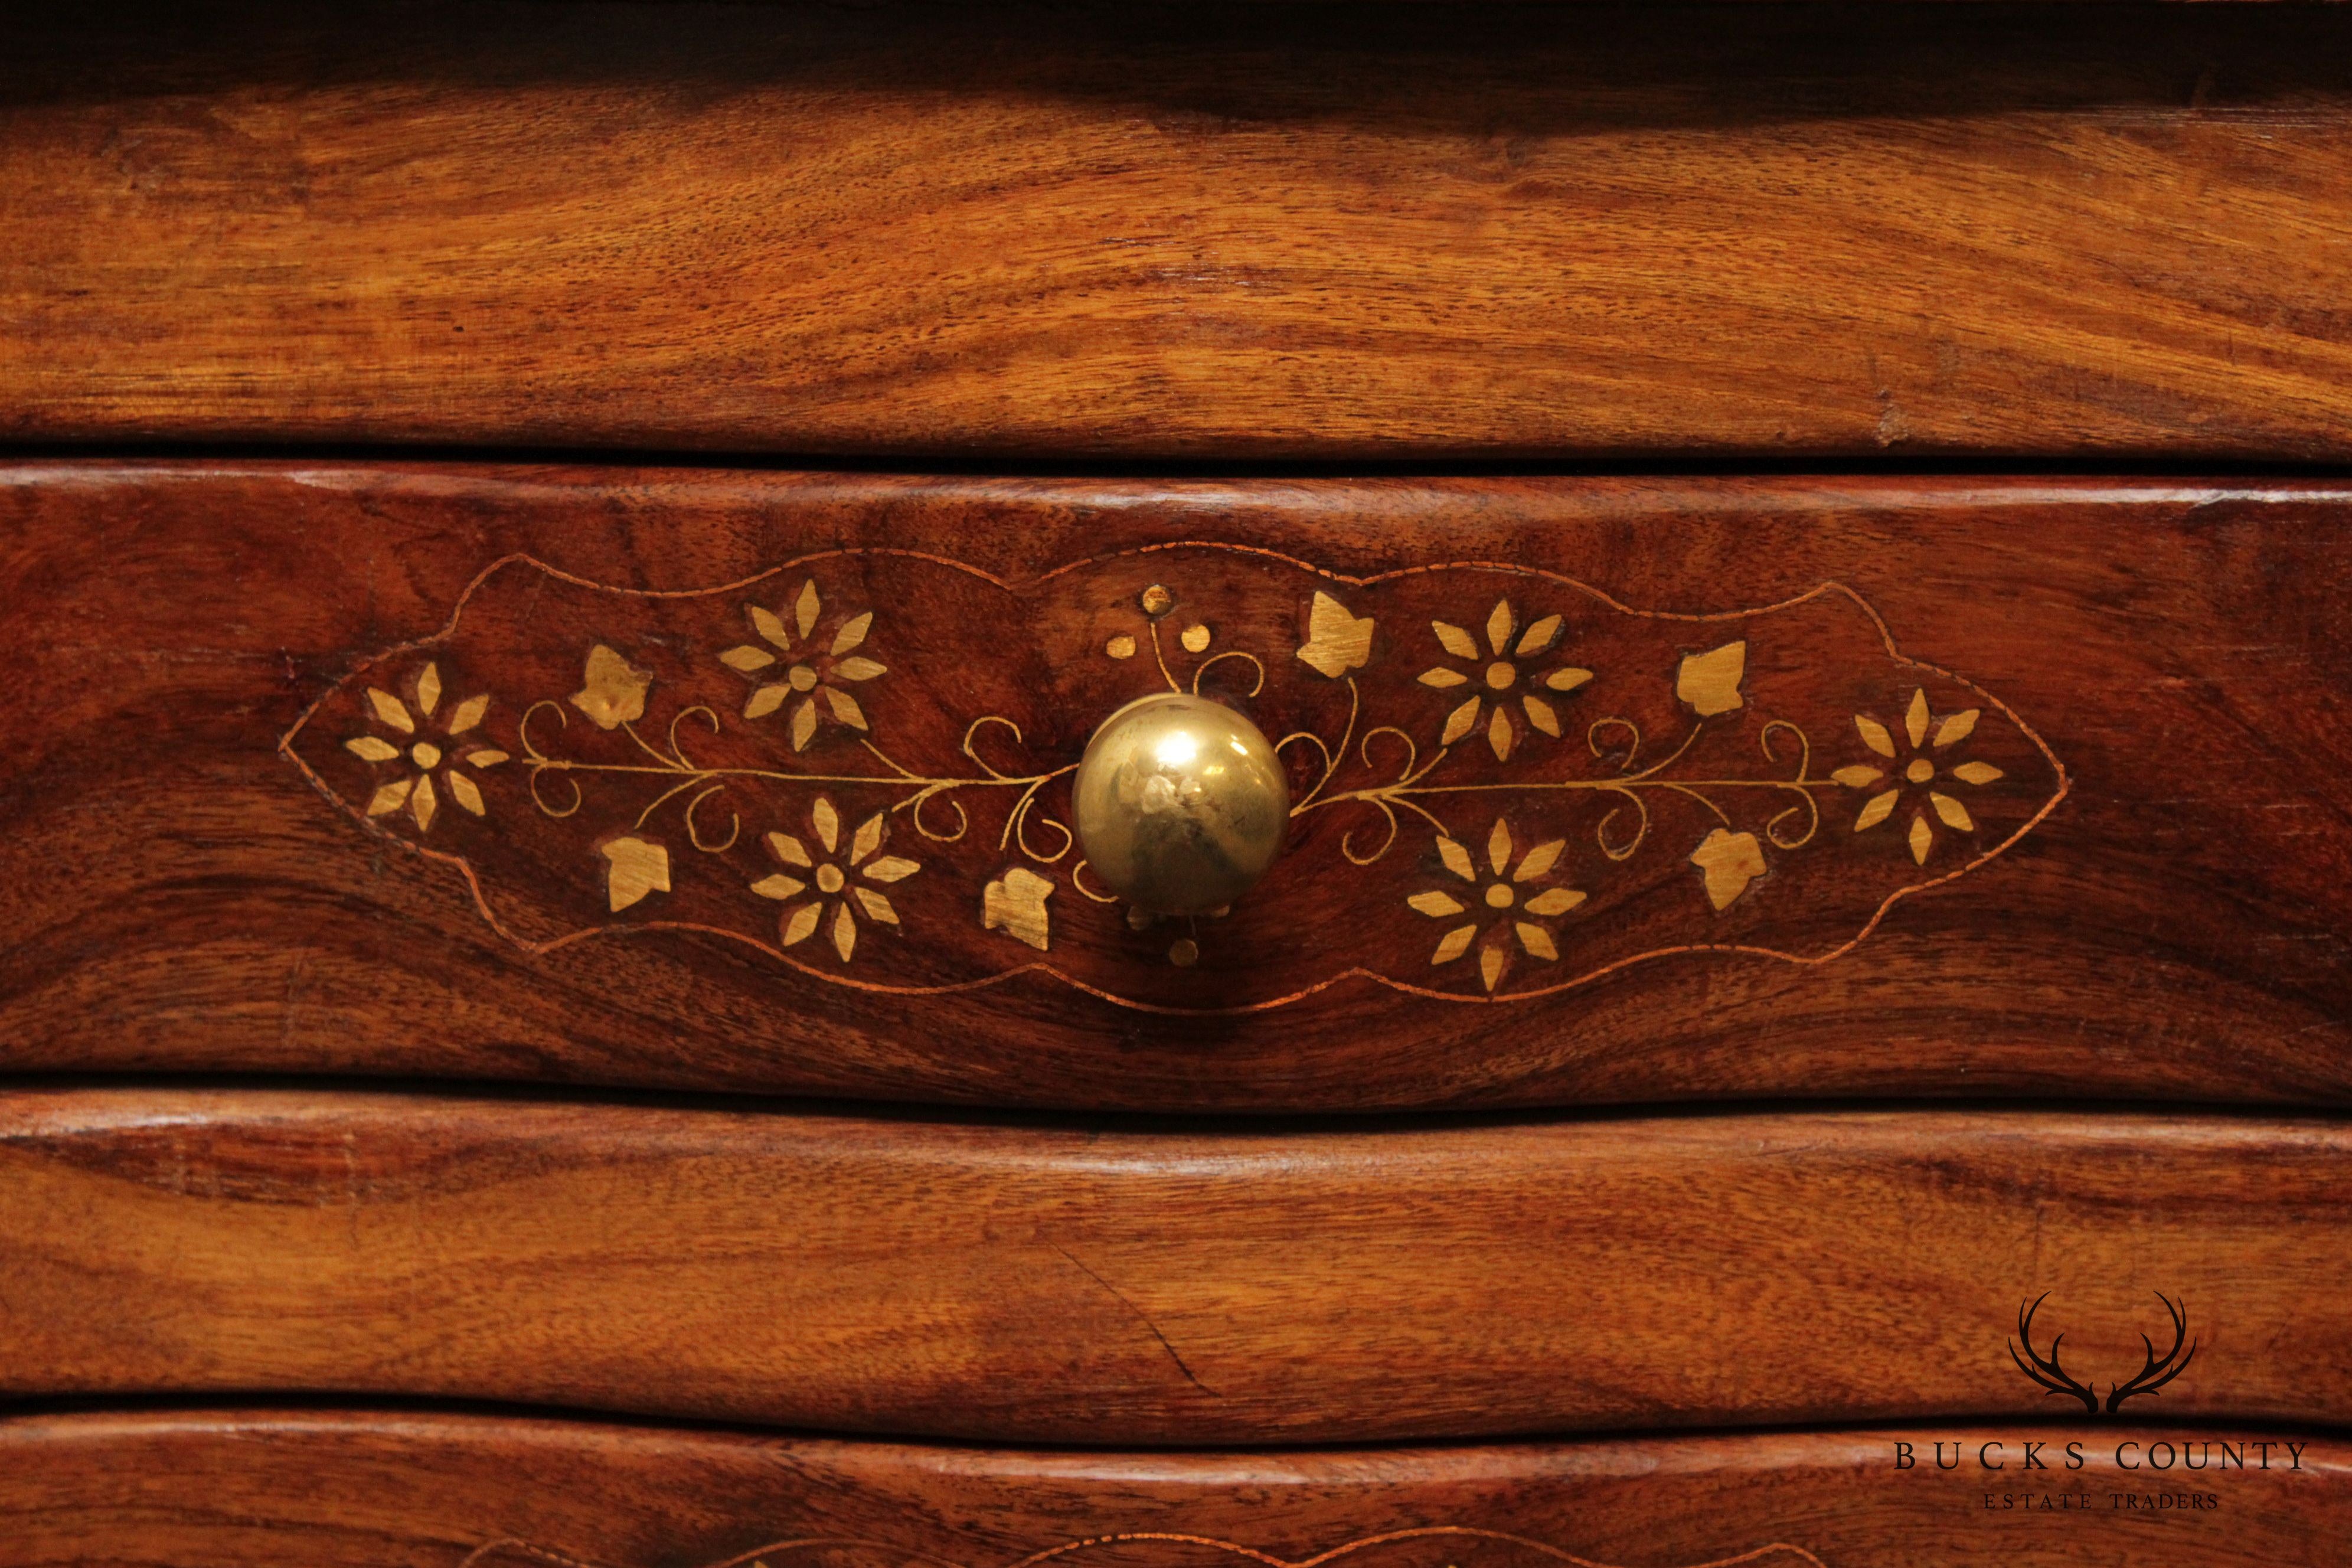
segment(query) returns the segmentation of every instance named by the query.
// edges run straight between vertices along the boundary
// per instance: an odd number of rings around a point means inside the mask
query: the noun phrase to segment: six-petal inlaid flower
[[[810,578],[790,603],[790,624],[782,613],[751,603],[743,606],[754,631],[767,647],[747,642],[719,654],[720,661],[755,681],[742,710],[745,719],[760,719],[779,710],[794,695],[801,697],[790,718],[790,738],[794,752],[804,750],[824,719],[863,734],[869,728],[866,715],[845,684],[865,682],[886,673],[886,666],[858,652],[871,629],[875,613],[866,610],[841,622],[827,639],[817,636],[824,611],[815,582]],[[771,676],[779,664],[785,665],[780,676]]]
[[[878,854],[887,836],[887,812],[876,812],[856,829],[845,854],[840,844],[841,818],[831,800],[820,795],[811,809],[811,824],[822,855],[813,855],[802,838],[777,831],[764,836],[771,853],[787,868],[751,884],[752,893],[781,901],[799,900],[781,915],[782,944],[793,947],[824,927],[842,963],[850,962],[857,938],[857,918],[892,926],[899,924],[897,911],[886,895],[866,883],[894,884],[921,868],[914,860]]]
[[[1465,917],[1463,923],[1450,925],[1433,951],[1433,966],[1453,963],[1478,945],[1480,976],[1486,990],[1493,993],[1510,962],[1512,942],[1525,956],[1548,963],[1559,956],[1551,930],[1538,921],[1564,914],[1587,900],[1585,891],[1563,887],[1527,888],[1552,874],[1567,845],[1563,838],[1537,845],[1512,865],[1513,841],[1505,820],[1496,818],[1486,846],[1491,876],[1482,877],[1468,848],[1450,837],[1440,835],[1435,842],[1444,868],[1475,890],[1476,903],[1497,917],[1481,943],[1478,909],[1446,889],[1430,889],[1413,895],[1407,900],[1411,908],[1431,919],[1451,921]]]
[[[1974,731],[1981,711],[1971,707],[1937,720],[1922,689],[1915,689],[1902,724],[1909,759],[1888,782],[1885,767],[1860,763],[1837,770],[1831,777],[1850,789],[1873,791],[1856,816],[1855,832],[1866,831],[1892,818],[1906,787],[1925,792],[1925,807],[1913,810],[1906,841],[1916,863],[1924,865],[1932,848],[1936,833],[1928,819],[1929,813],[1953,832],[1973,832],[1977,825],[1962,802],[1936,785],[1947,778],[1975,787],[1992,783],[2004,776],[1999,768],[1978,761],[1940,767],[1936,756],[1966,740]],[[1869,750],[1890,763],[1902,761],[1895,738],[1886,726],[1868,715],[1855,714],[1853,720],[1857,733]]]
[[[1561,732],[1557,711],[1550,699],[1540,692],[1570,693],[1593,679],[1591,669],[1562,665],[1537,677],[1523,668],[1529,663],[1543,663],[1562,633],[1562,616],[1549,614],[1521,628],[1512,605],[1498,599],[1484,627],[1491,658],[1470,631],[1443,621],[1432,621],[1433,629],[1444,653],[1470,666],[1466,672],[1441,663],[1418,677],[1422,685],[1444,690],[1475,684],[1479,689],[1448,711],[1440,742],[1449,747],[1480,728],[1483,712],[1485,735],[1497,760],[1507,760],[1517,738],[1511,714],[1513,702],[1535,729],[1556,739]]]
[[[431,830],[443,793],[471,816],[485,816],[486,803],[476,781],[458,765],[485,771],[509,760],[507,752],[487,745],[457,740],[478,728],[490,703],[487,694],[465,699],[440,714],[443,683],[436,663],[427,662],[407,685],[407,700],[377,687],[366,688],[365,695],[374,721],[391,736],[370,733],[345,741],[346,749],[368,763],[402,763],[404,775],[379,784],[364,808],[368,817],[384,816],[405,808],[421,833]],[[440,718],[439,741],[429,736],[426,721]]]

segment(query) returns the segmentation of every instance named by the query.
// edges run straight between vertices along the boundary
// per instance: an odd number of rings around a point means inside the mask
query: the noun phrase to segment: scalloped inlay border
[[[1262,1009],[1359,978],[1442,1001],[1503,1002],[1557,994],[1633,964],[1706,952],[1817,964],[1853,951],[1903,898],[1966,875],[2013,847],[2064,798],[2067,773],[2046,742],[1995,695],[1906,654],[1864,597],[1834,582],[1755,609],[1687,614],[1633,607],[1577,579],[1507,564],[1466,562],[1354,579],[1261,550],[1189,542],[1086,560],[1021,585],[940,557],[887,550],[823,551],[709,590],[656,593],[599,584],[521,555],[496,561],[467,587],[442,631],[373,657],[301,715],[280,751],[367,829],[459,870],[492,927],[534,953],[605,934],[667,930],[724,937],[824,982],[900,994],[948,994],[1039,973],[1127,1006],[1187,1014]],[[1118,907],[1088,876],[1065,820],[1068,778],[1096,720],[1155,689],[1201,691],[1246,710],[1278,742],[1294,781],[1293,842],[1268,881],[1227,917],[1167,922]]]

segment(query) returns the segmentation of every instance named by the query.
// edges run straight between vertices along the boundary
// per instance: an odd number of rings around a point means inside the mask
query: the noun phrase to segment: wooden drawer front
[[[1180,1444],[1423,1438],[1644,1427],[2021,1415],[2070,1408],[2021,1366],[2011,1342],[2050,1352],[2102,1404],[2171,1339],[2183,1373],[2120,1406],[2135,1417],[2332,1422],[2352,1397],[2352,1303],[2339,1286],[2352,1232],[2352,1144],[2336,1123],[1969,1114],[1784,1115],[1276,1135],[1119,1132],[404,1097],[118,1090],[0,1098],[1,1390],[23,1396],[274,1391],[447,1397],[992,1440]]]
[[[2335,584],[2352,566],[2352,488],[2008,481],[1424,480],[1160,484],[544,469],[53,465],[6,469],[7,609],[26,697],[0,775],[14,826],[0,843],[0,1060],[15,1069],[369,1071],[1099,1108],[1355,1109],[1806,1094],[2005,1092],[2339,1102],[2352,1076],[2347,740],[2337,704],[2352,639]],[[1278,739],[1295,804],[1286,854],[1220,918],[1151,921],[1105,899],[1070,840],[1070,773],[1097,722],[1131,698],[1176,687],[1221,699]]]
[[[2352,457],[2352,339],[2340,284],[2352,267],[2352,18],[2326,7],[1511,8],[1357,7],[1344,30],[1315,7],[978,9],[909,21],[887,8],[478,5],[432,14],[287,6],[125,25],[101,9],[26,18],[0,78],[0,431],[20,438],[312,438],[664,449],[1234,457],[1923,453]]]
[[[2117,1568],[2319,1568],[2352,1528],[2352,1448],[2312,1433],[2110,1423],[1905,1428],[1437,1450],[1216,1455],[1026,1453],[808,1441],[529,1420],[261,1412],[18,1417],[0,1424],[0,1560],[16,1568],[122,1562],[205,1568],[891,1568],[910,1563],[948,1568],[2033,1568],[2095,1563]],[[2052,1469],[2021,1471],[2028,1443]]]

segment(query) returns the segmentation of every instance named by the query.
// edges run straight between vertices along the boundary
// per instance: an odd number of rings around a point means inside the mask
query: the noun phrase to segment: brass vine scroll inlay
[[[1607,1568],[1611,1565],[1521,1534],[1462,1525],[1435,1525],[1402,1529],[1360,1538],[1305,1557],[1288,1558],[1220,1538],[1176,1531],[1121,1531],[1067,1541],[1012,1561],[1004,1568],[1080,1568],[1092,1560],[1114,1568]],[[961,1568],[949,1559],[903,1546],[845,1536],[806,1535],[785,1539],[705,1564],[707,1568],[798,1568],[814,1559],[808,1568]],[[602,1568],[601,1564],[518,1540],[491,1541],[469,1552],[458,1568]],[[1679,1568],[1827,1568],[1811,1551],[1785,1542],[1775,1542]]]
[[[899,993],[949,992],[1041,973],[1129,1006],[1203,1013],[1267,1006],[1358,978],[1437,998],[1499,1001],[1551,994],[1633,963],[1707,952],[1815,963],[1850,951],[1905,896],[1969,872],[2016,844],[2066,793],[2065,772],[2044,742],[1994,695],[1903,653],[1872,606],[1838,584],[1752,610],[1696,615],[1632,607],[1570,578],[1499,566],[1447,566],[1357,582],[1259,552],[1188,544],[1090,562],[1018,585],[940,559],[888,551],[821,552],[709,591],[657,594],[604,587],[518,556],[487,569],[438,635],[377,657],[321,699],[284,739],[284,752],[368,827],[461,868],[492,925],[537,952],[610,931],[670,928],[727,936],[825,981]],[[1118,907],[1088,873],[1066,821],[1069,777],[1097,721],[1155,689],[1204,694],[1239,708],[1278,742],[1295,800],[1289,847],[1262,885],[1228,912],[1171,921]]]

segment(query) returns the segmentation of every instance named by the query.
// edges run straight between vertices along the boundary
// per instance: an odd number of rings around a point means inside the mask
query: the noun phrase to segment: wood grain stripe
[[[1352,7],[1343,29],[1322,8],[924,13],[768,6],[479,5],[443,14],[379,6],[181,7],[132,27],[65,10],[15,28],[1,88],[0,431],[21,439],[309,439],[1134,458],[1927,453],[2211,455],[2340,459],[2352,450],[2352,345],[2338,288],[2352,258],[2352,20],[2324,7],[1840,7],[1608,8]]]
[[[2138,1370],[2140,1332],[2166,1327],[2156,1292],[2185,1303],[2199,1347],[2182,1377],[2128,1407],[2131,1416],[2334,1421],[2352,1398],[2352,1300],[2338,1287],[2352,1228],[2352,1136],[2336,1122],[2020,1113],[1786,1114],[1273,1134],[1092,1131],[558,1103],[278,1091],[18,1091],[0,1101],[2,1388],[22,1395],[273,1390],[488,1399],[852,1430],[1059,1442],[1214,1443],[1475,1436],[1584,1429],[2032,1414],[2058,1409],[2010,1356],[2020,1304],[2048,1292],[2035,1340],[2061,1331],[2074,1374],[2104,1385]]]

